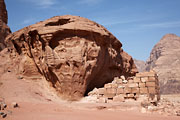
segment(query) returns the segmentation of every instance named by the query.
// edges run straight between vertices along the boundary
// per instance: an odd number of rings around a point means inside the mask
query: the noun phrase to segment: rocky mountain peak
[[[161,93],[179,93],[180,91],[180,37],[174,34],[165,34],[167,35],[163,36],[161,40],[156,44],[152,50],[149,58],[147,62],[146,63],[146,70],[154,69],[158,74],[159,76],[160,83],[161,89]]]

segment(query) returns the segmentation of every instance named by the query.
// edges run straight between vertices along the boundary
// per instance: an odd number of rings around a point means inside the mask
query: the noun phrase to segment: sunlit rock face
[[[160,83],[160,87],[161,93],[166,94],[172,93],[170,94],[180,93],[180,37],[179,37],[174,34],[166,34],[154,47],[151,52],[149,60],[146,63],[146,68],[147,70],[154,69],[158,74]]]
[[[137,71],[136,67],[133,60],[131,56],[124,52],[122,48],[122,44],[108,31],[102,26],[94,22],[82,17],[66,15],[67,16],[57,16],[41,22],[35,24],[22,29],[8,36],[6,40],[12,58],[20,63],[17,71],[18,71],[25,76],[39,76],[43,75],[56,90],[61,97],[65,99],[72,100],[77,100],[84,96],[89,91],[96,87],[102,87],[104,84],[112,81],[114,77],[119,77],[123,75],[127,77],[135,75]]]
[[[10,30],[8,26],[7,25],[8,17],[7,16],[7,12],[4,0],[0,0],[0,51],[6,47],[5,43],[4,42],[5,39],[8,34],[10,34]]]

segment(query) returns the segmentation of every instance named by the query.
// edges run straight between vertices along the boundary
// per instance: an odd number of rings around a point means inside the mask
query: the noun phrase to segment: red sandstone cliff
[[[30,26],[24,28],[12,34],[7,37],[6,41],[9,47],[9,51],[11,52],[11,58],[16,66],[18,65],[17,70],[19,72],[25,76],[39,76],[43,75],[49,82],[51,86],[55,88],[62,98],[73,100],[81,98],[87,92],[91,90],[95,87],[102,87],[104,84],[112,81],[114,77],[119,77],[122,75],[126,76],[126,77],[135,75],[137,71],[136,67],[133,60],[131,56],[124,52],[122,48],[122,44],[108,31],[102,26],[96,23],[85,18],[74,16],[67,15],[65,16],[57,16]]]
[[[0,0],[0,51],[5,48],[6,45],[5,45],[4,41],[7,35],[10,34],[10,30],[8,26],[7,25],[8,18],[7,13],[7,12],[4,0]]]

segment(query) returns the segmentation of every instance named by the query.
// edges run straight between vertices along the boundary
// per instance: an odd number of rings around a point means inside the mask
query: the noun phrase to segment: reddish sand
[[[164,116],[157,114],[144,114],[139,112],[139,109],[135,108],[129,109],[131,108],[127,105],[121,105],[123,104],[118,105],[106,104],[88,103],[84,103],[80,102],[79,103],[73,102],[66,102],[62,100],[55,95],[53,90],[49,90],[48,86],[45,80],[43,79],[37,79],[31,80],[26,78],[20,79],[18,79],[18,76],[10,72],[8,72],[4,74],[1,74],[0,79],[1,84],[0,85],[0,96],[1,98],[5,98],[5,100],[8,105],[8,106],[7,110],[12,111],[12,114],[8,114],[5,120],[112,120],[132,120],[130,119],[137,120],[179,120],[180,118],[175,116]],[[18,103],[20,107],[18,108],[14,108],[10,107],[10,104],[14,101]],[[105,106],[104,110],[103,106]],[[128,109],[130,110],[125,110]]]
[[[84,109],[77,109],[61,105],[62,104],[48,103],[26,103],[20,102],[19,104],[21,105],[20,108],[14,109],[12,115],[7,116],[7,120],[112,120],[110,119],[117,120],[121,120],[119,119],[126,120],[132,120],[130,119],[137,120],[179,120],[179,117],[165,116],[157,115],[153,114],[144,114],[140,113],[137,111],[132,111],[106,110],[96,110],[88,109],[90,110]]]

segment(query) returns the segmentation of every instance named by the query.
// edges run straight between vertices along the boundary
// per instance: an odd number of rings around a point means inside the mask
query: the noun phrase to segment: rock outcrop
[[[112,81],[114,77],[120,77],[122,74],[126,77],[133,76],[137,71],[136,67],[133,60],[131,56],[124,52],[122,48],[122,44],[109,32],[102,26],[96,23],[82,17],[66,15],[67,16],[57,16],[41,22],[35,24],[22,29],[8,36],[6,40],[9,50],[11,53],[11,57],[14,61],[15,64],[19,64],[18,71],[25,76],[38,76],[43,75],[49,82],[57,91],[61,97],[67,99],[72,100],[76,100],[82,97],[91,90],[96,87],[98,88],[103,86],[104,84]]]
[[[7,13],[7,12],[4,0],[0,0],[0,51],[5,48],[6,45],[5,45],[4,41],[7,35],[11,33],[11,32],[8,26],[7,25],[8,18]]]
[[[151,52],[149,60],[146,62],[147,66],[146,65],[146,70],[154,69],[158,74],[160,83],[161,93],[180,93],[180,37],[179,37],[174,34],[167,34],[155,45]]]
[[[146,68],[146,63],[144,61],[140,60],[138,60],[134,59],[134,62],[139,72],[143,72],[147,70],[145,70]]]

